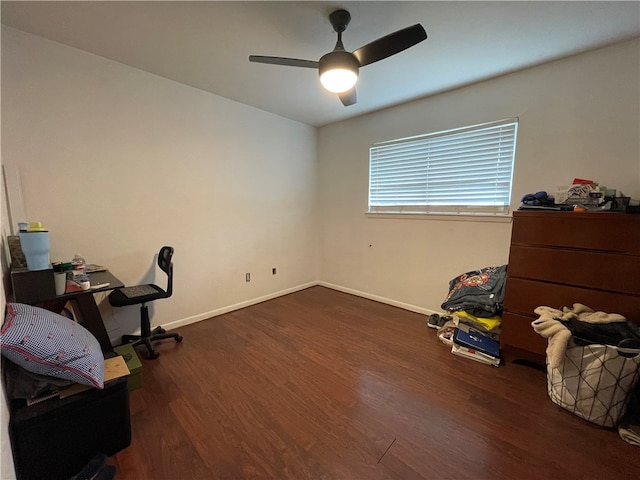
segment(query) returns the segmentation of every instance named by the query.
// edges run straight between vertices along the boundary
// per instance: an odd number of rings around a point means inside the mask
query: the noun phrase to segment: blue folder
[[[498,342],[474,330],[466,332],[456,327],[453,337],[453,342],[457,344],[486,354],[498,358],[500,355],[499,346]]]

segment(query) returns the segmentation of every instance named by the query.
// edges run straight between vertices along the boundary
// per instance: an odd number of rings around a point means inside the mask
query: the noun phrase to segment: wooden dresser
[[[611,212],[589,212],[585,213],[542,211],[516,211],[513,215],[513,224],[505,294],[501,347],[507,361],[519,358],[544,364],[545,358],[546,340],[533,331],[530,323],[537,318],[534,309],[543,305],[555,308],[581,303],[597,311],[622,314],[628,319],[640,323],[640,215]]]

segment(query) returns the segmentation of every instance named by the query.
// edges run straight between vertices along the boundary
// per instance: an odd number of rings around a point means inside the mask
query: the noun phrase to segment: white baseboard
[[[171,322],[163,323],[163,327],[167,330],[176,329],[180,327],[201,321],[233,311],[237,310],[269,300],[298,291],[317,285],[319,283],[314,281],[269,294],[264,296],[248,300],[235,304],[219,308],[214,310]]]
[[[193,316],[167,323],[163,323],[163,327],[167,330],[174,329],[224,314],[295,292],[317,285],[365,298],[428,316],[434,313],[441,313],[406,303],[341,286],[321,281],[313,281],[263,296],[220,308]]]
[[[420,314],[429,315],[439,312],[406,303],[360,291],[338,285],[331,284],[326,282],[319,281],[315,284],[347,293],[372,300],[382,303],[397,307]]]

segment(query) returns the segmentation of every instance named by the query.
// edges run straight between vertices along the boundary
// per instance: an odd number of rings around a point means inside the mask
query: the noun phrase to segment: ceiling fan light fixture
[[[419,24],[414,25],[381,37],[351,52],[345,50],[342,40],[342,36],[351,20],[351,15],[347,10],[339,9],[329,14],[329,20],[334,30],[337,34],[337,41],[333,50],[316,61],[282,57],[249,55],[249,61],[268,64],[310,68],[318,69],[321,83],[326,90],[337,95],[345,107],[355,104],[357,100],[355,85],[358,80],[359,68],[369,65],[401,52],[428,38],[425,29]]]
[[[333,93],[342,93],[348,91],[356,84],[358,76],[355,72],[345,69],[333,69],[321,74],[320,79],[321,83],[325,89]]]
[[[333,93],[342,93],[352,89],[358,80],[359,62],[351,53],[344,51],[333,51],[323,56],[319,62],[319,73],[321,83],[325,89]]]

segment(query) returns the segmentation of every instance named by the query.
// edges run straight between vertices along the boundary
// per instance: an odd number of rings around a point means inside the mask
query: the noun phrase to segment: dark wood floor
[[[144,387],[131,393],[133,441],[130,447],[109,460],[118,468],[117,480],[242,479],[495,479],[592,479],[639,478],[640,450],[619,439],[616,431],[596,427],[555,406],[547,397],[545,373],[534,368],[512,364],[495,368],[452,355],[426,325],[424,316],[322,287],[315,287],[181,328],[182,344],[166,341],[157,346],[162,355],[156,360],[143,359]]]

